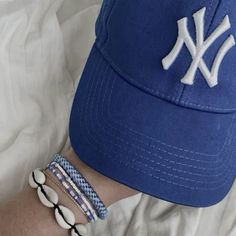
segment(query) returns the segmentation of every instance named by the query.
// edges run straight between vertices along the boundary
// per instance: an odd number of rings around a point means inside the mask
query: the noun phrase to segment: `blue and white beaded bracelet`
[[[98,214],[99,219],[103,219],[107,218],[108,214],[108,211],[106,207],[96,192],[93,188],[88,182],[76,168],[67,160],[63,157],[63,155],[57,153],[57,154],[54,155],[53,161],[58,163],[66,172],[79,189],[81,189],[92,203],[94,206]]]
[[[55,162],[51,162],[48,166],[47,169],[60,181],[61,185],[65,188],[67,192],[80,207],[86,216],[89,222],[98,220],[97,219],[97,215],[91,204],[84,195],[77,187],[72,181],[65,171],[64,170],[59,164]]]

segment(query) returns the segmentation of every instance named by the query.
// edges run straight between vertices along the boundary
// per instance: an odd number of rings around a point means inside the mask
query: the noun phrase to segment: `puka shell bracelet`
[[[39,199],[44,206],[55,209],[55,217],[58,224],[60,226],[65,229],[70,229],[71,231],[71,236],[84,236],[87,234],[87,230],[85,226],[82,224],[75,224],[75,217],[73,212],[69,209],[64,206],[60,205],[58,205],[58,201],[59,201],[57,193],[51,188],[49,186],[45,185],[46,177],[44,173],[39,169],[36,169],[30,173],[29,178],[29,185],[33,188],[37,189],[37,194],[39,198]]]

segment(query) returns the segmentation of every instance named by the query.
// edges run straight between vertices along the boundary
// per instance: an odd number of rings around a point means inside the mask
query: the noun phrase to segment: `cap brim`
[[[235,179],[235,113],[225,113],[225,114],[205,112],[182,107],[148,94],[128,82],[117,73],[94,45],[91,52],[76,92],[71,111],[69,129],[69,133],[72,146],[82,161],[97,171],[108,177],[137,190],[155,197],[175,203],[197,207],[206,207],[217,203],[222,200],[229,191]]]

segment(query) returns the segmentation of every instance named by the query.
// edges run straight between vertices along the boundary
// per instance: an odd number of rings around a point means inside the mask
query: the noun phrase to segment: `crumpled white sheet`
[[[70,146],[68,135],[68,126],[70,110],[76,88],[94,38],[94,25],[102,0],[0,0],[0,203],[17,193],[27,184],[28,174],[33,168],[47,164],[54,153],[67,150]],[[235,184],[224,200],[217,205],[207,208],[194,208],[172,204],[141,193],[118,202],[109,207],[109,217],[106,221],[99,220],[95,223],[87,224],[88,235],[95,236],[205,236],[236,236],[236,189]]]

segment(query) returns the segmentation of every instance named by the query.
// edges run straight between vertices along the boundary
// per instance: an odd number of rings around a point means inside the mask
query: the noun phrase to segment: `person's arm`
[[[36,236],[70,236],[69,231],[63,229],[57,225],[54,215],[54,211],[50,208],[44,207],[39,200],[35,189],[28,187],[13,199],[4,205],[0,207],[0,235],[9,236]],[[72,149],[64,155],[80,172],[87,180],[98,194],[105,205],[107,207],[120,200],[139,193],[139,192],[102,175],[85,164],[78,158]],[[47,178],[46,184],[56,190],[59,196],[59,203],[67,207],[73,211],[76,217],[76,223],[81,223],[86,224],[88,221],[82,212],[54,182]]]

